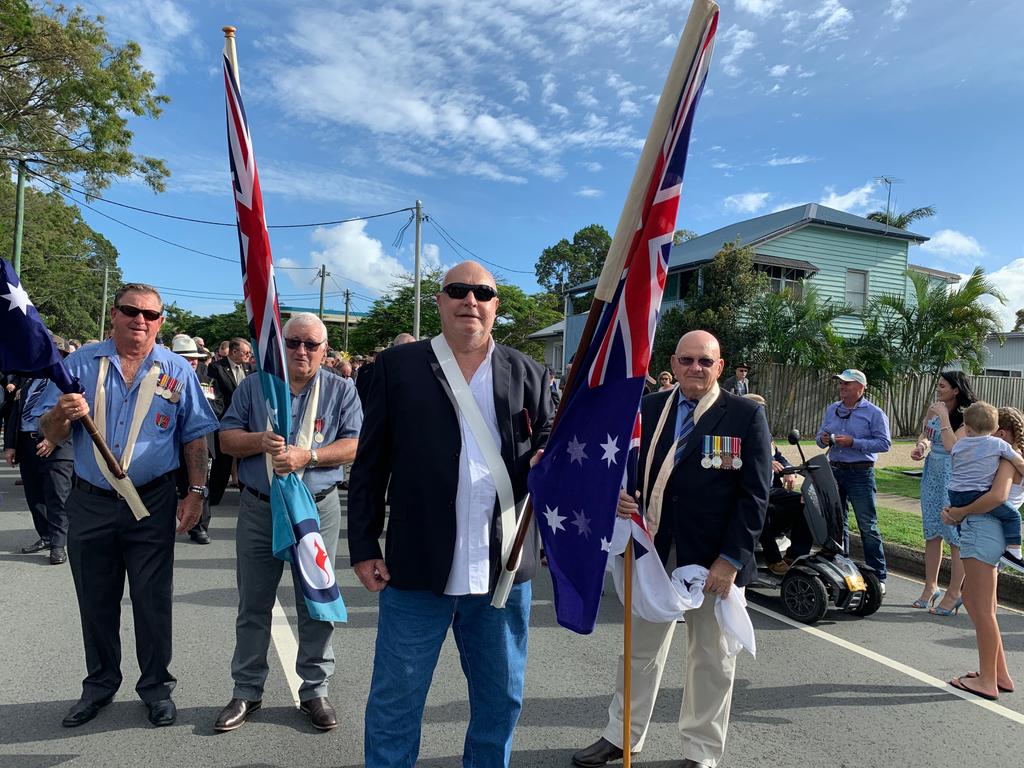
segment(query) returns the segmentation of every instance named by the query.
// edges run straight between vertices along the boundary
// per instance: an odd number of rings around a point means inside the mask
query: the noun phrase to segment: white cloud
[[[96,12],[105,18],[105,28],[113,39],[123,38],[133,40],[140,44],[142,52],[140,60],[143,67],[153,72],[158,82],[162,80],[170,73],[183,70],[185,60],[177,46],[193,30],[194,22],[189,13],[173,0],[97,0],[93,4]],[[222,70],[218,67],[218,75]]]
[[[577,89],[576,97],[579,103],[584,107],[588,109],[596,108],[599,104],[598,99],[593,94],[593,86],[584,86]]]
[[[773,167],[782,166],[797,165],[814,162],[815,158],[805,155],[786,156],[780,157],[774,155],[766,161],[766,165]]]
[[[583,167],[587,170],[591,172],[600,172],[603,168],[602,163],[591,161],[583,164]]]
[[[780,0],[736,0],[736,7],[740,10],[746,11],[759,16],[766,16],[775,10],[780,5]]]
[[[857,214],[865,213],[868,208],[878,204],[873,195],[877,186],[874,181],[870,181],[845,193],[837,193],[834,187],[829,186],[825,188],[825,196],[819,201],[822,205],[839,210]]]
[[[1006,298],[1006,304],[1001,304],[993,299],[984,300],[997,311],[1002,321],[1002,328],[1007,331],[1014,327],[1016,310],[1024,307],[1024,258],[1019,258],[992,272],[986,274],[987,279],[995,285]]]
[[[397,276],[409,272],[399,260],[385,251],[382,243],[365,233],[366,221],[357,221],[330,227],[322,227],[314,230],[310,238],[320,250],[311,251],[311,263],[326,264],[331,271],[378,293],[384,292]]]
[[[893,19],[894,22],[899,22],[908,12],[911,0],[891,0],[885,13]]]
[[[798,31],[802,20],[802,14],[798,11],[793,10],[782,14],[782,19],[786,22],[783,28],[782,33],[787,34]]]
[[[827,39],[841,38],[846,28],[853,21],[853,14],[837,0],[823,0],[821,6],[814,12],[809,15],[820,22],[815,32],[815,37],[823,37]]]
[[[738,63],[744,53],[756,46],[756,36],[752,31],[741,28],[734,24],[722,36],[723,46],[728,46],[728,50],[721,60],[723,72],[727,75],[733,77],[738,77],[742,71]]]
[[[942,229],[935,233],[930,240],[921,245],[922,250],[947,259],[964,261],[968,262],[978,259],[984,255],[985,251],[975,238],[952,229]]]
[[[668,33],[659,41],[658,46],[661,47],[676,47],[678,44],[678,36],[672,33]]]
[[[769,76],[777,78],[783,78],[788,72],[790,68],[790,65],[780,65],[773,65],[769,70]]]
[[[767,91],[767,95],[771,95],[781,91],[781,87],[777,82],[772,88]]]
[[[586,198],[596,198],[602,196],[603,192],[598,189],[590,187],[582,187],[574,193],[578,196]]]
[[[726,210],[747,214],[752,214],[757,212],[765,206],[772,194],[763,192],[748,192],[744,193],[731,195],[725,198],[724,203]]]

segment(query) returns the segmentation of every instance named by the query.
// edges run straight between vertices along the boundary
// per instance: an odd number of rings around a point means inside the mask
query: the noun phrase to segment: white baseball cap
[[[866,387],[868,382],[866,376],[862,371],[855,369],[847,369],[835,376],[835,377],[842,381],[851,382],[857,382]]]

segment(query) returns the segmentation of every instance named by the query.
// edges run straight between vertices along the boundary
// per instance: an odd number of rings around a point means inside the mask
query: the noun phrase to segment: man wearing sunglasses
[[[504,609],[490,605],[501,567],[503,537],[515,535],[515,506],[501,502],[524,499],[530,462],[549,435],[553,409],[544,366],[515,350],[495,343],[491,335],[499,304],[494,276],[476,262],[463,262],[446,273],[437,297],[442,336],[392,347],[377,356],[349,492],[348,537],[352,566],[365,588],[379,594],[379,615],[373,675],[365,716],[364,761],[369,768],[414,765],[417,759],[425,701],[439,653],[451,627],[469,681],[470,713],[464,762],[482,768],[507,767],[522,702],[532,578],[538,565],[539,542],[535,526],[530,528],[519,569]],[[386,502],[391,502],[384,556],[378,540],[384,528]]]
[[[848,369],[836,375],[840,399],[826,408],[816,438],[819,447],[829,448],[829,459],[839,490],[845,518],[848,501],[852,505],[862,541],[866,565],[873,569],[879,578],[884,596],[887,571],[882,539],[878,527],[876,506],[874,466],[878,453],[887,452],[891,446],[889,423],[885,413],[865,397],[867,382],[865,374],[857,369]],[[849,535],[847,530],[845,534],[847,549]]]
[[[771,438],[763,407],[753,401],[722,390],[717,383],[725,364],[716,337],[703,330],[687,333],[679,340],[670,364],[678,386],[644,397],[641,407],[642,431],[639,460],[641,497],[645,500],[645,516],[663,561],[674,543],[677,566],[698,565],[708,569],[703,605],[686,613],[687,659],[684,667],[683,698],[678,727],[682,742],[682,768],[714,768],[724,754],[736,662],[735,656],[730,656],[716,614],[716,603],[756,579],[754,550],[765,520],[772,477]],[[632,629],[631,751],[641,751],[677,623],[650,623],[634,614]],[[623,757],[623,720],[622,659],[620,655],[617,691],[609,708],[609,722],[600,740],[574,754],[572,763],[583,768],[596,768]],[[623,492],[620,496],[618,515],[628,517],[639,509],[635,501]]]
[[[231,664],[234,688],[231,699],[218,715],[213,728],[220,733],[241,727],[260,706],[269,668],[267,656],[271,637],[273,607],[284,564],[272,552],[273,526],[270,499],[269,465],[279,475],[298,472],[317,505],[321,533],[330,562],[334,565],[342,514],[337,485],[345,479],[342,465],[353,460],[363,416],[353,383],[321,368],[327,349],[327,331],[321,319],[310,313],[296,313],[283,327],[289,387],[292,395],[291,432],[287,440],[270,430],[267,408],[258,377],[252,375],[241,382],[221,423],[220,440],[225,451],[239,460],[238,474],[242,490],[236,530],[237,580],[239,596],[235,649]],[[300,707],[317,730],[329,730],[337,727],[337,715],[328,698],[328,684],[335,667],[332,644],[333,624],[310,618],[299,584],[294,585],[298,620],[298,652],[295,669],[302,682],[299,691]]]
[[[213,381],[217,395],[222,399],[225,412],[229,409],[236,389],[253,370],[251,362],[251,344],[244,338],[233,338],[228,343],[228,354],[208,367],[207,373]],[[210,506],[216,506],[220,504],[232,473],[233,458],[223,450],[219,436],[216,442],[216,452],[210,474]]]
[[[112,700],[121,683],[120,607],[127,575],[133,608],[137,654],[141,673],[136,689],[155,727],[173,724],[177,711],[171,697],[176,681],[169,671],[172,647],[171,613],[175,520],[178,534],[191,530],[200,519],[207,490],[207,435],[216,428],[216,419],[193,371],[185,359],[154,343],[163,323],[162,300],[152,285],[126,284],[116,292],[110,316],[111,338],[73,352],[65,361],[68,371],[80,381],[85,394],[63,394],[51,382],[43,397],[49,409],[39,422],[42,431],[53,444],[72,437],[75,479],[66,507],[68,522],[68,554],[81,616],[87,671],[80,700],[70,710],[61,724],[71,728],[89,721]],[[113,490],[113,477],[79,420],[89,413],[135,487],[149,515],[138,518],[128,503]],[[179,501],[174,480],[181,448],[188,468],[189,493]]]

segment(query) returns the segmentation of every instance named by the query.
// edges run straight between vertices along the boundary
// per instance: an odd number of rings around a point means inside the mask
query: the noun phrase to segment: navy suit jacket
[[[666,486],[658,533],[660,539],[669,533],[675,541],[678,566],[693,564],[709,567],[722,553],[743,565],[736,577],[736,586],[745,586],[756,577],[754,550],[764,524],[772,478],[771,438],[763,407],[752,400],[723,391],[697,422],[688,438],[684,454],[672,471]],[[669,396],[675,397],[664,429],[654,451],[650,482],[654,480],[674,440],[678,397],[674,391],[650,394],[642,400],[642,434],[639,467],[643,473],[655,426]],[[740,437],[742,465],[738,470],[706,468],[701,466],[703,439],[704,435]]]
[[[384,556],[392,587],[443,594],[450,573],[457,529],[455,508],[461,447],[461,432],[453,395],[428,340],[391,347],[377,355],[354,464],[349,479],[348,510],[348,538],[351,564],[381,557],[379,538],[384,528],[386,502],[390,504]],[[553,416],[553,405],[545,367],[512,348],[496,344],[492,356],[494,400],[501,442],[501,454],[509,473],[517,502],[526,496],[530,457],[547,442]],[[531,579],[538,567],[539,537],[532,524],[515,582]],[[495,504],[490,548],[491,568],[490,589],[494,588],[500,566],[500,512]]]

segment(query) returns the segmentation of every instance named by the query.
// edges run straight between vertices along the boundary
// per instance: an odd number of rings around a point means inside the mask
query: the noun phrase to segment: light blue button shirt
[[[139,487],[179,467],[179,447],[217,429],[217,421],[190,365],[180,356],[157,345],[140,365],[131,389],[126,387],[119,358],[113,341],[109,339],[97,344],[89,345],[71,354],[65,361],[66,368],[83,386],[90,409],[94,408],[100,359],[107,356],[110,360],[106,380],[106,440],[116,458],[122,456],[130,428],[140,384],[154,362],[159,364],[162,372],[186,384],[176,404],[156,394],[141,425],[128,473],[135,486]],[[80,421],[72,423],[75,470],[78,477],[105,490],[111,487],[97,467],[91,440]],[[54,407],[62,392],[51,382],[42,397],[44,411]]]
[[[889,451],[891,447],[891,439],[888,418],[880,408],[864,397],[851,409],[845,407],[840,400],[826,407],[816,438],[819,447],[827,447],[820,440],[821,433],[852,436],[853,440],[852,447],[833,446],[829,454],[830,461],[851,463],[862,462],[876,462],[877,454]]]
[[[952,451],[952,472],[948,490],[959,491],[986,491],[990,489],[1001,459],[1011,460],[1015,453],[1012,447],[1000,438],[990,435],[962,436],[954,445]]]
[[[315,432],[312,445],[312,449],[319,449],[339,439],[358,437],[362,423],[362,409],[353,381],[318,370],[316,374],[298,395],[291,397],[291,433],[287,443],[294,444],[317,376],[321,382],[318,406],[314,419]],[[245,378],[235,391],[231,405],[221,420],[221,430],[241,429],[252,433],[267,431],[268,413],[258,374]],[[270,494],[265,455],[259,453],[240,460],[238,466],[239,482],[264,495]],[[342,466],[309,468],[304,472],[303,481],[312,494],[318,493],[345,479]],[[315,435],[320,435],[323,440],[317,440]]]

